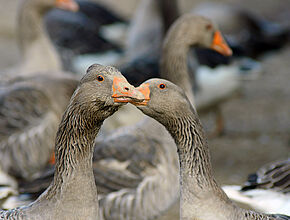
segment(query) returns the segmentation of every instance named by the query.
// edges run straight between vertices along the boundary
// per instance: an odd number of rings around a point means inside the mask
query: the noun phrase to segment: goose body
[[[134,104],[145,114],[153,118],[165,126],[175,141],[179,160],[180,169],[179,173],[180,185],[180,219],[185,220],[206,220],[210,219],[225,220],[239,220],[244,219],[259,220],[290,219],[290,216],[275,214],[264,214],[240,208],[235,205],[226,195],[214,178],[211,165],[208,144],[201,124],[198,118],[196,111],[181,88],[166,80],[158,79],[151,79],[141,84],[138,90],[144,94],[145,100],[141,103]]]
[[[53,152],[53,144],[55,137],[55,133],[62,114],[69,101],[72,94],[78,83],[77,78],[67,75],[63,75],[58,77],[54,76],[49,76],[49,72],[45,75],[27,77],[24,79],[8,83],[1,87],[0,92],[0,120],[1,130],[0,135],[1,139],[0,144],[0,165],[2,170],[13,176],[18,178],[31,179],[34,173],[44,168]]]
[[[201,67],[196,70],[196,79],[197,89],[195,97],[195,101],[198,111],[203,111],[209,109],[213,106],[226,100],[229,98],[229,94],[234,94],[241,90],[241,86],[242,76],[239,69],[235,66],[222,66],[216,67],[213,71],[211,68],[204,66]]]
[[[165,211],[177,200],[178,196],[176,189],[178,182],[176,176],[176,172],[178,172],[177,159],[174,155],[174,143],[168,135],[167,131],[150,119],[146,118],[145,120],[131,127],[125,127],[125,131],[121,130],[108,138],[100,144],[96,143],[96,149],[94,154],[95,172],[95,176],[100,176],[103,178],[96,179],[96,183],[101,192],[100,201],[100,211],[101,219],[111,220],[134,219],[154,219],[159,216]],[[103,173],[97,172],[99,168]]]
[[[98,3],[90,1],[76,1],[79,6],[79,10],[76,12],[72,12],[55,9],[49,12],[45,17],[45,25],[48,33],[59,53],[65,70],[74,71],[74,61],[82,58],[78,58],[79,55],[90,54],[99,54],[111,51],[117,54],[121,52],[121,48],[118,44],[106,39],[107,35],[102,35],[103,31],[111,28],[115,30],[119,27],[125,26],[125,21],[120,16]],[[99,63],[104,63],[100,60],[96,59]],[[114,33],[110,33],[110,35],[114,35]]]
[[[257,210],[268,213],[282,213],[290,216],[290,180],[289,176],[290,168],[290,162],[289,157],[288,159],[267,164],[262,167],[254,174],[249,175],[248,181],[242,186],[223,186],[223,190],[226,192],[230,199],[247,205]]]
[[[133,94],[131,97],[139,98],[133,92],[133,88],[126,80],[119,71],[112,67],[103,66],[95,64],[89,67],[87,74],[82,79],[78,87],[73,95],[60,123],[55,142],[56,162],[56,169],[54,178],[48,189],[34,202],[27,206],[22,207],[6,211],[0,211],[0,219],[76,219],[98,219],[98,208],[97,191],[92,170],[92,163],[94,140],[104,120],[120,108],[123,102],[127,102],[127,98],[129,94]]]

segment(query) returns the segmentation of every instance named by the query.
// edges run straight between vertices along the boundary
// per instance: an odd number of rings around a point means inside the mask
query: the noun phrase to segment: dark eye
[[[102,75],[98,75],[97,78],[98,81],[100,82],[104,81],[104,77]]]
[[[159,84],[159,88],[161,89],[165,89],[166,87],[166,85],[162,83],[163,84]]]
[[[207,24],[206,26],[206,30],[211,30],[213,28],[211,24]]]

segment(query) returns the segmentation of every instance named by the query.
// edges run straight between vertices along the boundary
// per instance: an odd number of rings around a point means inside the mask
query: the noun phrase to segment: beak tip
[[[73,12],[75,12],[79,11],[79,5],[77,4],[75,4],[72,9]]]
[[[233,55],[233,51],[229,48],[229,49],[226,54],[228,56],[232,56]]]

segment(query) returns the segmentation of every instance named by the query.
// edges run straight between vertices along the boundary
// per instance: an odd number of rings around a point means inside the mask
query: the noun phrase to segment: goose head
[[[64,10],[74,11],[78,11],[79,7],[77,3],[73,0],[54,0],[54,3],[56,7]]]
[[[194,45],[199,47],[212,49],[226,56],[231,56],[233,51],[229,48],[217,26],[213,22],[206,18],[198,15],[186,14],[181,17],[173,24],[168,33],[164,45],[166,45],[166,42],[173,42],[177,44],[181,47],[189,47]]]
[[[110,66],[105,66],[98,64],[92,64],[87,70],[87,72],[80,81],[79,85],[72,97],[73,108],[79,109],[79,112],[86,113],[89,117],[96,118],[99,120],[103,120],[112,114],[116,111],[123,105],[130,101],[134,101],[138,103],[138,100],[144,100],[144,95],[127,82],[126,78],[115,68]]]
[[[77,3],[73,0],[30,0],[30,4],[36,5],[39,10],[40,11],[45,12],[53,8],[57,8],[70,11],[78,11],[79,7]]]
[[[193,108],[190,103],[184,91],[179,87],[171,82],[167,80],[154,78],[156,79],[151,79],[146,81],[139,86],[136,90],[140,92],[144,95],[144,100],[139,102],[134,102],[134,100],[129,100],[133,104],[145,114],[155,119],[164,125],[165,125],[169,118],[177,118],[181,117],[189,111],[194,112]]]

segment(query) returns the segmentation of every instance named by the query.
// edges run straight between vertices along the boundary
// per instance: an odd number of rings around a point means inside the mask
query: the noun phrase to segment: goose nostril
[[[128,91],[129,91],[129,88],[128,87],[124,87],[125,90]]]

